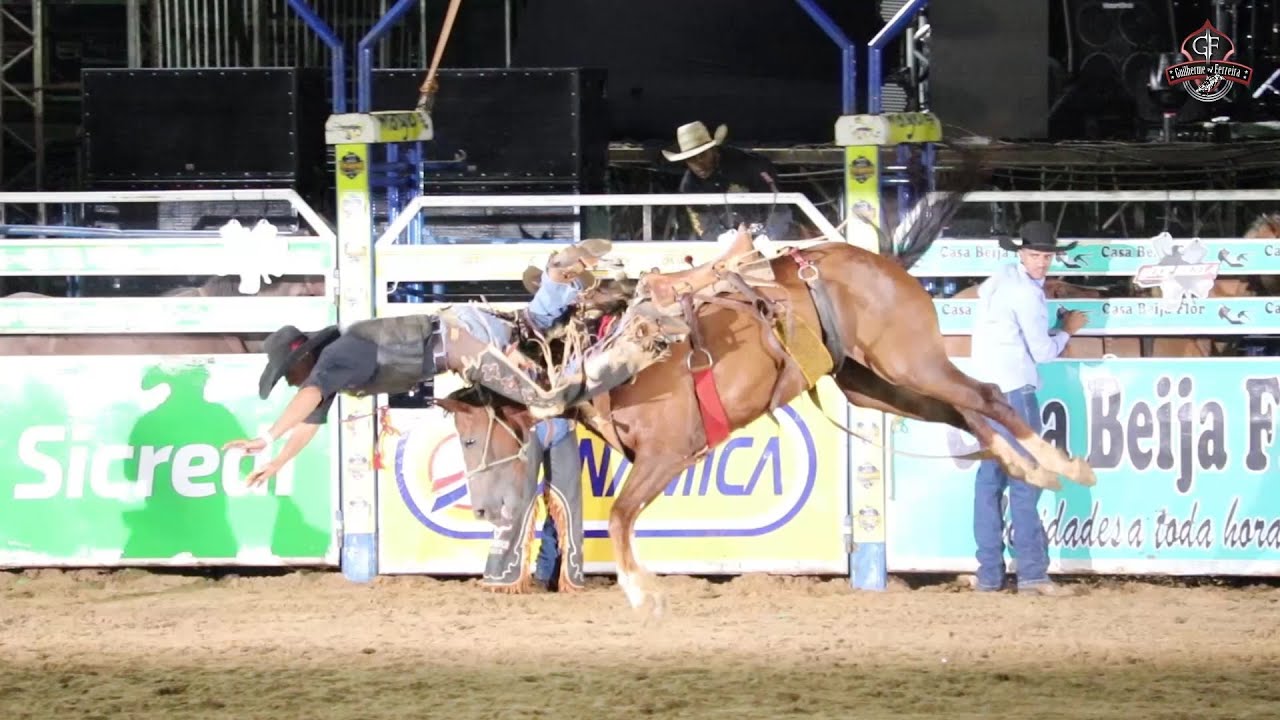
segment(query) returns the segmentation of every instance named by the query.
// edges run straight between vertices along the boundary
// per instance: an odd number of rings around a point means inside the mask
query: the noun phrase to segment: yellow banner
[[[845,203],[849,217],[846,226],[846,241],[873,252],[878,252],[879,239],[874,226],[880,226],[882,222],[880,195],[879,148],[875,146],[853,146],[845,148],[846,192]],[[864,220],[854,216],[862,216]]]
[[[847,569],[843,520],[848,511],[848,444],[846,435],[826,421],[806,397],[777,411],[778,425],[765,416],[730,437],[700,462],[676,478],[641,517],[637,525],[636,552],[648,569],[670,573],[800,572],[844,574]],[[401,433],[383,438],[384,471],[380,474],[379,515],[381,573],[481,574],[493,530],[488,523],[475,520],[470,508],[461,453],[451,421],[436,409],[392,411],[391,423]],[[588,572],[612,572],[614,563],[607,531],[608,511],[626,481],[630,464],[594,434],[579,425],[583,470],[585,557]],[[846,402],[829,379],[823,379],[823,404],[842,421]]]

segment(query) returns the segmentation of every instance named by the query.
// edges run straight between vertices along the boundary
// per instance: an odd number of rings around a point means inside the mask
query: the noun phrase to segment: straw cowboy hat
[[[682,161],[700,154],[716,146],[722,145],[727,136],[728,129],[726,125],[722,124],[718,126],[713,137],[709,132],[705,124],[700,121],[696,121],[680,126],[677,130],[677,143],[678,149],[666,149],[662,151],[667,160],[674,162]]]
[[[286,325],[269,335],[263,342],[263,351],[268,357],[267,363],[260,377],[259,392],[261,399],[266,400],[276,384],[294,364],[311,351],[336,339],[340,333],[337,325],[329,326],[309,336],[303,333],[293,325]]]
[[[1054,224],[1044,221],[1030,221],[1023,225],[1020,231],[1020,237],[1016,239],[1002,236],[997,239],[1000,247],[1008,251],[1015,252],[1022,249],[1026,249],[1044,252],[1063,252],[1073,250],[1079,243],[1074,241],[1066,244],[1060,244],[1057,238]]]

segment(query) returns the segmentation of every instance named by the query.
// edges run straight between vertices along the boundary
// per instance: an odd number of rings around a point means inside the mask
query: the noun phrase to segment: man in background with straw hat
[[[703,122],[696,121],[678,127],[676,146],[662,151],[668,162],[685,162],[687,168],[678,191],[682,193],[778,193],[775,168],[767,158],[724,144],[728,132],[727,125],[719,124],[713,137]],[[766,236],[772,240],[784,240],[792,220],[790,205],[773,205],[767,209],[754,206],[731,206],[688,208],[695,235],[700,239],[710,241],[737,229],[742,222],[761,225]]]

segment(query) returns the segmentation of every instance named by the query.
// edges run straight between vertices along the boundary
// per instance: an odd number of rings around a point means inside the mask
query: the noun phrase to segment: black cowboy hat
[[[311,351],[334,340],[341,333],[336,325],[327,327],[308,336],[293,325],[286,325],[269,335],[263,342],[263,351],[267,356],[267,363],[260,377],[259,392],[261,399],[266,400],[276,384],[294,364]]]
[[[1046,252],[1063,252],[1073,250],[1079,243],[1075,241],[1065,244],[1059,244],[1054,224],[1044,221],[1029,221],[1022,226],[1019,239],[1002,236],[997,239],[1001,248],[1013,252],[1024,249]]]

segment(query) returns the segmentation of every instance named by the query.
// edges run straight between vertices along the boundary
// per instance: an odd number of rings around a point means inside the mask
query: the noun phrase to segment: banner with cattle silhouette
[[[336,464],[332,457],[334,420],[267,483],[250,489],[243,479],[268,458],[222,448],[231,440],[256,437],[280,415],[293,393],[277,391],[264,403],[255,394],[265,355],[242,354],[211,356],[101,356],[1,357],[0,440],[6,450],[0,463],[0,566],[336,565]]]
[[[1273,358],[1217,358],[1204,359],[1057,361],[1041,365],[1042,389],[1038,392],[1045,439],[1089,461],[1099,477],[1096,486],[1087,489],[1064,481],[1062,491],[1042,493],[1039,508],[1050,540],[1051,569],[1064,572],[1270,575],[1280,572],[1280,463],[1277,425],[1280,421],[1280,383]],[[972,571],[975,567],[972,526],[973,490],[977,464],[971,461],[922,459],[894,454],[889,485],[888,565],[890,571]],[[935,454],[943,447],[958,455],[977,446],[972,436],[948,426],[903,419],[893,425],[894,450]],[[970,360],[956,359],[962,370],[971,371]]]

